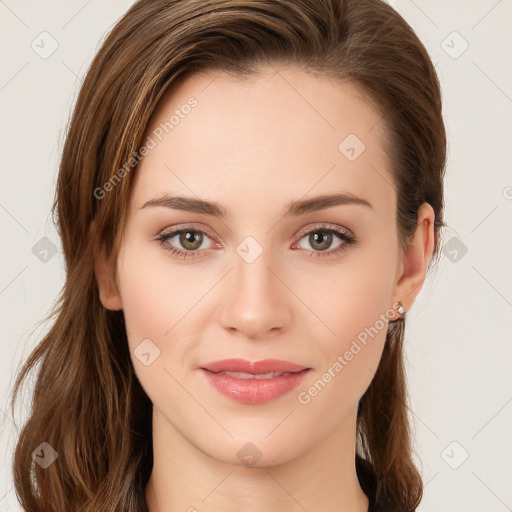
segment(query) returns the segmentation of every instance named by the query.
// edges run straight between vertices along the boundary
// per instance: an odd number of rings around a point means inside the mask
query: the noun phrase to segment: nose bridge
[[[221,317],[221,324],[227,329],[236,329],[248,337],[261,337],[270,331],[286,328],[291,317],[290,302],[286,288],[276,276],[272,259],[272,252],[271,248],[264,248],[254,237],[248,236],[236,248],[236,254],[233,254],[234,268],[230,275],[230,285],[226,291],[228,295],[223,302]]]

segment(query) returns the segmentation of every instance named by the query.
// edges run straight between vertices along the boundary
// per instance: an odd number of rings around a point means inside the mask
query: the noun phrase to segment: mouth
[[[249,375],[276,373],[295,373],[309,368],[291,362],[274,359],[269,359],[253,362],[243,359],[226,359],[203,364],[201,368],[214,373],[229,372],[251,374]]]
[[[272,401],[288,393],[299,386],[311,369],[307,367],[285,361],[275,360],[265,360],[257,362],[251,362],[240,359],[231,359],[209,363],[198,368],[212,386],[223,395],[238,402],[255,405]]]
[[[291,375],[299,372],[272,372],[261,374],[255,374],[240,372],[223,371],[221,372],[210,372],[219,375],[227,375],[234,378],[239,379],[258,379],[262,380]]]

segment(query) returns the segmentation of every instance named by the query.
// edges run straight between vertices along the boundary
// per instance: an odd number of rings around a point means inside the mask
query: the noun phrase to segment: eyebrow
[[[295,216],[294,217],[340,205],[361,205],[374,209],[370,202],[351,193],[338,193],[340,194],[322,195],[304,200],[295,200],[288,204],[283,217]],[[162,207],[205,214],[221,218],[227,217],[227,210],[219,203],[202,200],[197,198],[165,194],[165,195],[152,199],[144,203],[141,209],[149,207]]]

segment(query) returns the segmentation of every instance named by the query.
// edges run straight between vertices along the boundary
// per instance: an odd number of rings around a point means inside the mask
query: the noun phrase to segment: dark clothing
[[[356,470],[361,487],[369,499],[369,503],[368,512],[394,512],[376,502],[377,484],[377,477],[371,465],[365,460],[358,455],[356,457]]]

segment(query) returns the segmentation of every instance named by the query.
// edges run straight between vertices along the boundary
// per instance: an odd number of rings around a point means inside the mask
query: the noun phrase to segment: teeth
[[[228,375],[235,378],[242,379],[270,379],[276,377],[289,375],[294,372],[273,372],[262,374],[251,374],[243,372],[237,372],[224,371],[220,372],[216,372],[219,374],[223,374]]]

